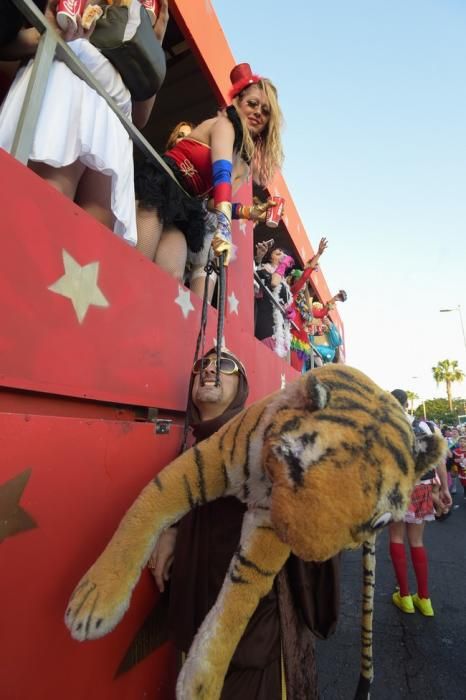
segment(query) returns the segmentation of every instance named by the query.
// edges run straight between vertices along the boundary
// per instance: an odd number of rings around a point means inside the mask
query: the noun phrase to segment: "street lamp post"
[[[442,313],[445,313],[457,311],[458,312],[460,321],[463,338],[464,347],[466,353],[466,336],[461,309],[461,305],[458,305],[458,306],[451,308],[440,309],[439,311]]]

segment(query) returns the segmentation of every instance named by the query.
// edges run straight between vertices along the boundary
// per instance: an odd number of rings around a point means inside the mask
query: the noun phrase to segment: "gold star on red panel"
[[[27,469],[12,479],[0,485],[0,543],[5,539],[14,535],[37,527],[36,523],[30,515],[20,506],[19,502],[31,474],[32,469]]]

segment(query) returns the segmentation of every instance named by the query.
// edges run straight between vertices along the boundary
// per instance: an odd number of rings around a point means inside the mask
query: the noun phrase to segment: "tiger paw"
[[[202,669],[195,659],[188,657],[179,675],[176,688],[176,696],[177,700],[218,700],[221,694],[223,683],[223,678],[219,679],[214,672],[211,666],[204,663]]]
[[[65,615],[65,623],[70,630],[72,637],[80,641],[102,637],[113,629],[121,619],[128,608],[132,589],[129,581],[124,578],[119,577],[114,573],[99,574],[92,567],[75,589],[70,599]]]

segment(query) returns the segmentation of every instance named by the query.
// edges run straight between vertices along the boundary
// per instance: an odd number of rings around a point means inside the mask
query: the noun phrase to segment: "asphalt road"
[[[374,654],[375,676],[371,692],[371,700],[395,700],[409,698],[420,700],[462,700],[466,697],[466,502],[462,490],[454,498],[454,510],[446,521],[427,524],[425,531],[425,543],[428,549],[430,594],[435,614],[433,618],[423,617],[418,611],[413,615],[405,615],[393,605],[390,597],[396,584],[388,550],[387,531],[378,537],[374,627]],[[321,700],[352,700],[357,684],[359,671],[360,598],[362,573],[361,566],[361,551],[345,552],[342,561],[342,601],[339,623],[335,635],[328,640],[316,642]],[[416,592],[414,575],[409,557],[411,591]]]

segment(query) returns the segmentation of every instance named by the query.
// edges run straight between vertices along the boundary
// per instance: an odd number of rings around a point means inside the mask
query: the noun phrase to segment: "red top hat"
[[[247,63],[242,63],[235,66],[230,73],[230,78],[232,85],[229,95],[230,99],[232,99],[236,96],[249,85],[255,84],[262,80],[260,76],[253,74],[250,65]]]

